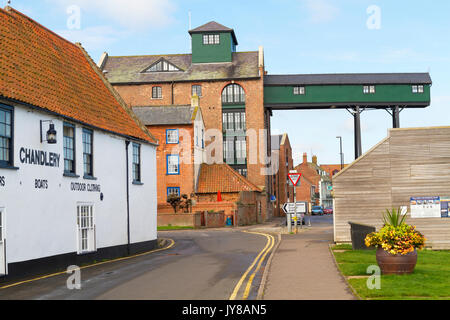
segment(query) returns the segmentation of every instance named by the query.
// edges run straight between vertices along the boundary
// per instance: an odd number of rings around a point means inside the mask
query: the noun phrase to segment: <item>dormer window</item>
[[[210,34],[206,35],[203,35],[203,44],[205,45],[209,45],[220,44],[220,38],[219,34]]]
[[[163,59],[160,60],[152,65],[147,69],[143,72],[170,72],[183,71],[177,67],[169,62]]]

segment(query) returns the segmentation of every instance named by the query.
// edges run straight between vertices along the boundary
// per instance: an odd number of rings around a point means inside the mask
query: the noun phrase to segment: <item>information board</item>
[[[432,197],[411,197],[410,202],[411,214],[411,218],[441,218],[441,202],[439,196]]]
[[[441,217],[444,218],[449,218],[450,216],[450,197],[440,197],[441,203]]]

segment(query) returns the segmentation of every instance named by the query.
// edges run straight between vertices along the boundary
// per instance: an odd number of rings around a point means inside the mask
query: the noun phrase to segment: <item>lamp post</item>
[[[340,154],[341,166],[341,170],[343,169],[344,165],[344,156],[342,150],[342,137],[340,136],[335,137],[338,138],[340,141]]]

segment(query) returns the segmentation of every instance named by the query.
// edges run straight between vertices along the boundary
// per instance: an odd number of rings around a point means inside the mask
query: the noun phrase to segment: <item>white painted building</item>
[[[1,48],[8,53],[0,56],[0,67],[7,70],[6,77],[0,73],[0,276],[16,276],[66,268],[70,265],[106,258],[112,258],[153,249],[157,241],[156,190],[156,144],[153,138],[111,87],[80,45],[70,43],[49,31],[14,9],[0,9],[0,23],[10,23],[17,34],[7,34],[13,40]],[[56,130],[56,141],[45,141],[50,128]],[[18,52],[22,46],[28,49],[23,53]],[[34,48],[28,41],[39,42]],[[33,70],[40,72],[37,77]]]

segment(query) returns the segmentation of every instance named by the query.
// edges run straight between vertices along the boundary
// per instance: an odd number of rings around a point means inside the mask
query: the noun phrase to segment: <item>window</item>
[[[133,182],[141,182],[141,166],[140,145],[133,142],[132,169]]]
[[[242,110],[225,110],[223,113],[223,131],[245,131],[246,129],[246,119],[245,110],[241,109]]]
[[[154,87],[152,87],[152,99],[162,99],[162,87],[156,86]]]
[[[304,95],[305,93],[305,87],[301,86],[297,86],[293,87],[293,94],[296,95]]]
[[[238,160],[239,161],[245,161],[246,157],[246,140],[241,138],[238,138],[236,141],[236,157]]]
[[[192,85],[192,96],[197,95],[199,97],[203,96],[202,95],[202,89],[201,85]]]
[[[92,130],[84,129],[83,130],[83,134],[82,138],[83,144],[83,155],[84,171],[84,175],[90,177],[94,176],[93,175],[93,134]]]
[[[374,94],[375,92],[375,86],[371,85],[370,86],[368,85],[364,86],[363,87],[363,93],[366,94]]]
[[[180,187],[168,187],[167,190],[167,195],[168,197],[173,194],[178,195],[176,196],[180,196]]]
[[[234,164],[234,141],[230,139],[223,141],[223,148],[224,162],[228,163],[229,164]]]
[[[70,174],[75,174],[75,126],[64,122],[63,129],[63,140],[64,162],[64,172]]]
[[[179,165],[179,156],[177,155],[167,155],[167,174],[170,175],[178,175],[180,174]]]
[[[95,236],[95,228],[93,210],[93,205],[77,205],[77,215],[78,237],[78,252],[79,254],[96,251]]]
[[[0,105],[0,166],[12,166],[12,160],[13,154],[12,149],[13,141],[12,143],[13,133],[13,126],[12,122],[13,116],[13,109],[9,107],[4,105]]]
[[[206,45],[220,44],[220,35],[218,34],[210,34],[208,35],[203,35],[203,44]]]
[[[199,144],[199,131],[198,127],[195,127],[195,144],[198,148]]]
[[[180,69],[174,65],[163,59],[157,62],[152,65],[146,70],[143,72],[168,72],[181,71],[181,69]]]
[[[243,89],[240,85],[236,84],[231,84],[227,86],[223,89],[222,96],[222,103],[229,104],[240,104],[245,103],[245,93]]]
[[[224,162],[230,165],[241,164],[245,164],[247,156],[246,149],[246,137],[228,137],[224,138],[223,144],[223,148]]]
[[[179,134],[178,129],[167,129],[166,132],[166,144],[178,144],[179,142]]]
[[[205,146],[204,141],[204,130],[202,127],[202,134],[201,138],[202,144],[202,150]]]
[[[238,173],[245,177],[247,177],[247,169],[245,168],[238,168],[237,171]]]
[[[423,93],[424,91],[424,86],[422,85],[413,85],[412,88],[412,92],[415,93]]]

